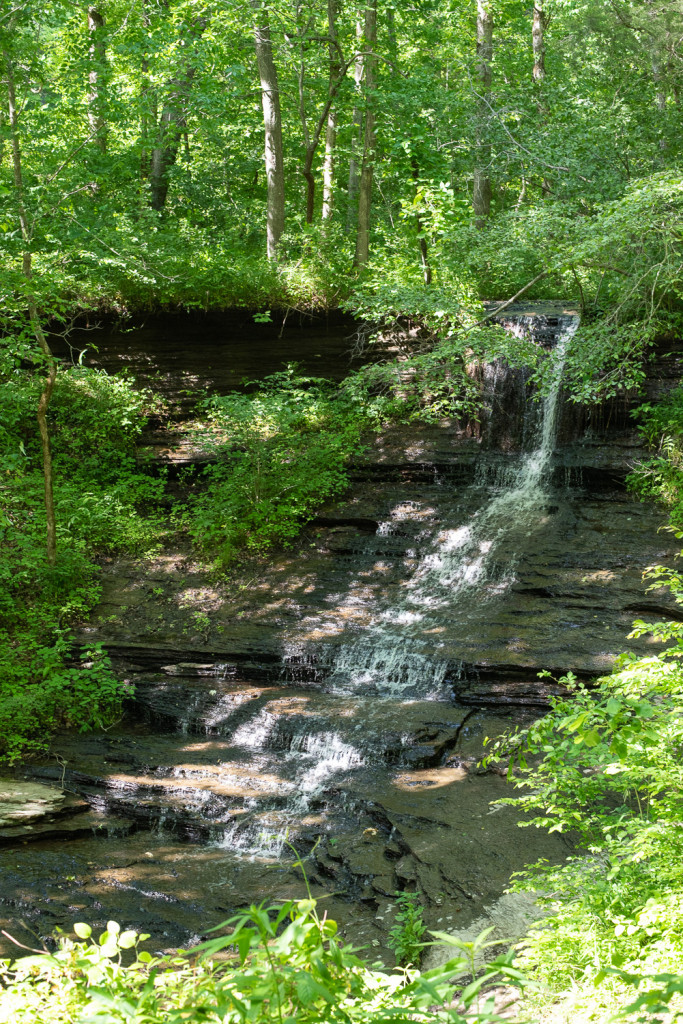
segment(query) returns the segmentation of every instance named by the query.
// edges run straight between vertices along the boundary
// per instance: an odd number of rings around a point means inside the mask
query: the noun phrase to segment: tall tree
[[[428,246],[424,231],[424,227],[419,210],[415,214],[415,223],[417,234],[424,285],[429,286],[432,282],[432,271],[429,256]],[[419,191],[419,179],[420,175],[419,166],[416,158],[414,155],[411,160],[411,169],[416,191],[416,199]]]
[[[490,0],[477,0],[477,67],[476,71],[477,91],[475,141],[475,158],[472,202],[476,226],[483,229],[490,215],[492,189],[490,176],[491,148],[488,138],[489,134],[488,127],[490,116],[491,85],[492,81],[491,66],[493,50],[493,17]]]
[[[182,139],[187,130],[187,115],[190,92],[196,73],[194,46],[207,27],[208,19],[200,14],[191,21],[184,44],[187,56],[180,73],[168,83],[167,92],[157,130],[157,140],[151,152],[149,179],[150,183],[150,204],[153,210],[161,211],[165,208],[169,187],[169,173],[176,162]]]
[[[355,229],[357,222],[357,211],[359,180],[359,162],[360,158],[363,126],[362,97],[362,88],[364,69],[363,48],[362,44],[363,34],[363,24],[359,18],[356,22],[356,36],[357,48],[354,66],[354,99],[352,119],[351,152],[349,162],[347,197],[347,222],[346,229],[348,233]]]
[[[363,59],[365,86],[365,107],[363,153],[359,184],[357,232],[356,237],[355,262],[359,267],[368,262],[373,178],[376,141],[374,104],[375,72],[377,60],[374,52],[377,34],[377,0],[366,0],[364,19],[364,54]]]
[[[267,6],[260,0],[252,0],[252,7],[255,15],[254,24],[254,36],[258,70],[261,86],[261,94],[265,135],[265,165],[267,184],[267,253],[269,259],[276,260],[285,224],[285,183],[279,82],[273,56],[273,51]]]
[[[298,84],[299,112],[304,140],[305,155],[302,173],[306,183],[306,223],[311,224],[314,218],[316,181],[313,167],[316,154],[323,130],[327,126],[327,133],[329,137],[330,119],[333,118],[334,131],[336,135],[336,116],[333,112],[337,92],[348,71],[348,64],[343,61],[336,36],[328,42],[335,52],[334,65],[330,54],[330,76],[328,86],[328,94],[322,110],[311,131],[308,121],[305,83],[306,75],[306,47],[310,22],[304,24],[302,4],[297,3],[297,12],[299,53]],[[334,17],[331,23],[334,30]]]
[[[102,153],[106,153],[107,143],[106,123],[103,106],[103,82],[106,60],[106,48],[104,32],[104,19],[97,7],[89,6],[87,16],[90,39],[89,56],[89,70],[88,113],[91,132],[99,149]]]
[[[330,220],[333,211],[334,197],[335,154],[337,131],[337,107],[335,98],[336,84],[340,78],[342,66],[342,57],[337,34],[337,20],[341,5],[340,0],[328,0],[328,36],[329,70],[328,95],[332,100],[327,118],[325,137],[325,155],[323,169],[323,193],[322,220]]]
[[[150,136],[153,128],[156,124],[158,115],[156,91],[152,84],[150,76],[150,61],[147,49],[151,23],[149,8],[149,0],[142,0],[142,15],[143,37],[142,50],[140,60],[140,100],[141,104],[140,125],[140,140],[141,144],[140,161],[140,173],[141,179],[145,180],[149,178],[151,167]]]
[[[31,245],[33,236],[33,227],[30,222],[25,202],[21,146],[13,60],[5,50],[4,57],[7,85],[15,203],[18,213],[23,246],[22,259],[22,268],[26,283],[26,296],[31,330],[38,345],[47,370],[37,409],[37,419],[41,439],[47,535],[47,560],[50,565],[55,565],[57,552],[56,533],[56,521],[53,490],[53,475],[50,437],[47,419],[47,413],[56,381],[57,365],[41,324],[32,283],[33,270]]]
[[[534,59],[533,72],[533,81],[540,82],[546,78],[545,60],[545,32],[547,17],[540,0],[533,6],[532,35],[532,43]]]

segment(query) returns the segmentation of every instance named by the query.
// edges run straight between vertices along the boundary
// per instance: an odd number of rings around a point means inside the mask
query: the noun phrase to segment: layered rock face
[[[557,680],[568,671],[587,678],[607,671],[626,645],[640,654],[656,649],[645,640],[625,641],[632,619],[675,615],[670,597],[647,593],[640,577],[645,566],[671,560],[677,549],[658,509],[637,502],[625,491],[624,478],[641,452],[624,400],[589,415],[562,401],[560,339],[570,343],[573,312],[549,307],[505,311],[510,326],[536,329],[557,363],[556,387],[543,402],[535,401],[523,376],[496,365],[485,370],[483,424],[478,432],[456,424],[392,428],[372,437],[347,494],[321,510],[294,548],[219,584],[185,550],[167,551],[152,561],[116,560],[103,565],[103,601],[80,639],[102,641],[136,691],[122,723],[109,733],[58,741],[59,762],[34,767],[34,778],[63,784],[98,816],[97,832],[49,842],[42,833],[0,850],[0,899],[7,919],[33,920],[41,932],[74,919],[114,919],[156,935],[157,948],[179,946],[250,902],[303,893],[287,843],[306,854],[313,889],[354,940],[385,948],[396,889],[419,888],[429,925],[446,930],[482,921],[501,895],[512,871],[539,857],[562,858],[570,848],[562,838],[517,828],[517,811],[489,804],[510,791],[503,777],[477,766],[483,739],[542,712],[559,683],[537,678],[547,668]],[[196,342],[180,372],[176,348],[170,347],[167,386],[180,388],[198,367],[225,363],[241,341]],[[167,464],[201,461],[204,455],[182,443],[182,424],[171,434],[147,438]],[[681,375],[676,357],[654,363],[649,389],[660,393]],[[143,346],[163,372],[163,334],[155,350],[148,332]],[[312,360],[326,348],[308,334],[305,355]],[[111,368],[117,352],[102,347]]]

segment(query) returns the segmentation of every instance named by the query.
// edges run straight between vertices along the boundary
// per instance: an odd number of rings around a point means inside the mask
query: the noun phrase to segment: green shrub
[[[662,402],[655,404],[644,404],[637,409],[635,414],[639,421],[639,431],[650,446],[656,449],[656,454],[640,463],[628,478],[629,487],[643,499],[656,499],[668,507],[671,520],[675,526],[683,526],[683,387],[679,387],[670,393]]]
[[[12,964],[0,961],[0,1024],[115,1022],[123,1024],[162,1024],[199,1021],[227,1024],[368,1024],[392,1021],[396,1024],[429,1024],[440,1021],[456,1024],[502,1021],[492,1010],[493,998],[481,994],[497,980],[520,986],[525,982],[508,955],[489,964],[478,979],[463,990],[454,987],[452,980],[468,962],[458,955],[434,971],[389,974],[363,961],[352,947],[339,943],[335,921],[317,916],[316,901],[309,899],[276,907],[254,906],[219,927],[230,932],[209,940],[183,956],[155,958],[139,948],[146,938],[111,922],[96,942],[88,925],[78,923],[74,929],[82,941],[61,940],[56,953],[27,957]],[[122,959],[133,955],[133,963],[123,964]]]
[[[480,390],[475,376],[468,372],[468,364],[447,342],[429,352],[399,361],[371,364],[352,374],[344,381],[343,390],[353,402],[368,425],[378,430],[387,423],[406,423],[413,422],[436,423],[445,418],[452,418],[464,423],[478,416],[481,405]]]
[[[0,450],[5,468],[0,483],[0,760],[13,760],[45,748],[54,730],[61,727],[90,728],[115,719],[126,689],[116,681],[105,655],[99,651],[76,668],[71,665],[71,627],[86,615],[100,597],[94,554],[124,550],[141,552],[158,543],[164,528],[163,498],[164,480],[141,474],[135,462],[135,442],[144,424],[151,396],[136,392],[131,381],[79,367],[59,372],[49,415],[54,468],[54,498],[57,522],[58,560],[52,568],[46,563],[44,489],[35,410],[42,383],[39,376],[9,367],[0,378]]]
[[[506,759],[509,774],[527,794],[504,800],[535,816],[528,824],[573,835],[582,850],[559,865],[540,863],[525,870],[515,887],[539,891],[553,913],[522,943],[522,962],[537,980],[543,981],[551,999],[574,987],[583,1004],[603,1011],[627,1002],[629,979],[679,972],[683,956],[683,834],[681,827],[683,812],[683,624],[635,622],[633,637],[647,633],[670,645],[664,654],[640,660],[624,654],[615,674],[599,680],[596,688],[588,688],[569,675],[564,681],[568,695],[553,699],[553,711],[527,729],[518,729],[493,744],[493,755]],[[663,568],[651,569],[652,587],[667,585],[682,599],[681,575]]]
[[[396,899],[399,908],[395,917],[395,924],[390,931],[388,941],[388,947],[394,951],[398,965],[407,965],[418,966],[421,958],[423,946],[422,940],[427,928],[424,924],[419,892],[396,892]]]
[[[211,398],[204,407],[213,433],[213,445],[219,461],[205,472],[206,489],[191,502],[188,523],[193,540],[200,546],[215,553],[225,563],[242,550],[260,552],[275,544],[287,544],[325,498],[342,491],[347,484],[346,464],[351,456],[361,450],[360,433],[364,422],[353,404],[326,381],[298,376],[292,367],[286,372],[270,376],[255,395],[233,395]]]
[[[45,749],[46,739],[59,728],[72,728],[84,731],[109,725],[120,712],[123,698],[132,694],[132,687],[117,679],[111,668],[110,661],[99,645],[81,655],[80,666],[70,666],[65,660],[69,654],[69,645],[65,641],[40,647],[34,632],[20,631],[11,638],[0,633],[0,672],[3,680],[0,692],[0,758],[11,762],[30,753],[39,753]]]

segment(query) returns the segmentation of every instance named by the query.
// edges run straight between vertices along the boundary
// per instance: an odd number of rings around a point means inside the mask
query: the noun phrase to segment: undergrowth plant
[[[72,663],[72,627],[92,609],[99,596],[97,555],[125,550],[140,553],[157,544],[165,528],[163,477],[146,475],[136,463],[135,446],[153,398],[135,388],[132,381],[81,367],[60,369],[49,411],[53,458],[58,558],[54,567],[45,558],[45,518],[40,447],[34,412],[42,382],[31,372],[17,366],[6,347],[0,369],[0,454],[3,460],[0,501],[0,761],[13,761],[44,749],[56,729],[66,727],[85,729],[110,723],[118,713],[127,687],[115,678],[105,654],[99,649]]]
[[[419,892],[400,891],[395,894],[398,907],[395,917],[395,923],[389,933],[388,946],[395,953],[397,965],[405,966],[419,966],[424,944],[422,940],[426,931]]]
[[[653,499],[662,503],[668,508],[671,521],[675,527],[683,526],[683,388],[678,387],[658,403],[645,403],[636,410],[640,433],[654,451],[652,455],[639,463],[628,478],[629,487],[643,499]]]
[[[88,924],[80,923],[73,927],[80,942],[62,937],[55,953],[40,953],[11,963],[0,960],[0,1024],[87,1024],[177,1024],[200,1021],[210,1024],[352,1024],[433,1024],[440,1021],[452,1024],[486,1024],[503,1020],[493,1010],[494,997],[486,992],[497,982],[522,987],[525,981],[508,954],[488,964],[477,979],[463,988],[452,981],[468,963],[457,955],[438,968],[424,973],[406,970],[390,974],[360,958],[358,950],[340,940],[336,922],[318,913],[316,900],[306,899],[277,906],[256,905],[212,930],[219,933],[183,955],[157,958],[140,947],[149,936],[123,929],[112,921],[96,941]]]
[[[601,679],[590,689],[570,675],[563,679],[567,694],[552,699],[552,711],[527,729],[518,729],[493,743],[488,760],[498,758],[508,765],[508,775],[526,793],[504,800],[531,815],[528,824],[570,834],[580,849],[561,864],[539,863],[525,870],[514,887],[538,892],[553,914],[523,940],[521,962],[543,985],[550,1001],[573,989],[575,1012],[604,1013],[632,1003],[629,986],[642,986],[637,1008],[645,1009],[651,992],[661,993],[650,1005],[669,1003],[677,1015],[683,1014],[677,995],[683,985],[679,967],[683,961],[683,836],[680,825],[683,815],[683,627],[680,622],[637,623],[631,636],[650,635],[669,646],[663,654],[642,659],[623,654],[614,674]],[[649,571],[652,589],[668,586],[683,604],[681,574],[658,566]]]
[[[211,397],[203,409],[210,426],[209,442],[213,447],[218,462],[206,469],[203,488],[190,503],[188,521],[190,535],[199,546],[215,553],[224,564],[243,551],[261,552],[275,544],[288,544],[323,500],[345,489],[348,480],[346,466],[351,456],[360,453],[363,420],[353,403],[326,380],[301,376],[292,365],[288,370],[266,378],[256,393]],[[200,437],[205,446],[207,434],[203,426]]]

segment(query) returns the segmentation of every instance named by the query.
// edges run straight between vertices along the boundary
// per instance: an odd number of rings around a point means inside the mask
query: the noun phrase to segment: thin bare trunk
[[[315,177],[311,169],[304,170],[304,175],[306,182],[306,224],[313,224],[315,205]],[[311,153],[311,162],[313,155]]]
[[[161,211],[165,207],[170,183],[169,173],[176,162],[181,142],[186,126],[186,104],[194,72],[190,67],[185,77],[174,79],[170,84],[170,91],[163,106],[158,128],[158,142],[152,150],[149,166],[149,174],[151,194],[150,203],[153,210]]]
[[[489,105],[491,92],[491,64],[493,49],[493,18],[489,0],[477,0],[477,75],[479,94],[475,135],[475,158],[473,192],[473,208],[476,226],[480,229],[484,227],[490,215],[491,197],[492,192],[490,174],[491,148],[488,138]]]
[[[285,188],[281,113],[278,77],[274,62],[267,9],[260,0],[252,0],[252,7],[255,13],[254,36],[258,70],[260,78],[265,135],[265,165],[267,184],[267,253],[269,259],[275,260],[285,223]]]
[[[100,12],[94,7],[88,7],[88,26],[91,42],[89,49],[90,66],[89,75],[88,109],[89,125],[97,146],[102,153],[106,153],[107,143],[106,124],[103,111],[102,80],[105,66],[106,56],[104,33],[104,19]]]
[[[330,71],[327,100],[320,115],[314,125],[312,132],[309,127],[306,108],[305,76],[306,72],[305,49],[305,32],[300,32],[299,38],[300,48],[300,60],[298,80],[299,112],[305,147],[305,158],[302,173],[307,183],[306,198],[306,222],[311,225],[314,216],[316,183],[313,168],[314,159],[324,129],[327,129],[327,140],[330,140],[330,124],[336,128],[336,122],[334,118],[333,107],[337,92],[346,76],[350,64],[343,60],[335,36],[330,38]],[[335,32],[334,9],[337,5],[336,0],[331,0],[329,14],[332,31]],[[330,160],[333,156],[333,143],[329,150]]]
[[[545,57],[545,32],[548,22],[548,18],[540,0],[533,6],[532,31],[532,44],[534,61],[532,74],[534,82],[538,84],[537,107],[540,115],[545,121],[547,117],[547,109],[544,102],[543,91],[541,87],[546,78]],[[545,175],[542,181],[542,193],[544,198],[552,194],[551,180]],[[521,192],[517,205],[518,209],[522,198]],[[523,192],[527,189],[524,182]]]
[[[366,97],[364,143],[358,195],[358,217],[355,256],[356,265],[361,266],[369,261],[369,252],[370,220],[376,137],[375,137],[374,96],[376,58],[372,53],[376,43],[377,15],[377,0],[367,0],[364,21],[364,41],[367,51],[364,58],[365,95]]]
[[[468,333],[485,323],[507,308],[512,304],[535,284],[550,272],[545,270],[537,275],[520,289],[510,298],[497,306],[494,310],[479,321],[467,328]]]
[[[357,21],[356,25],[357,55],[354,70],[354,102],[352,120],[351,155],[349,163],[347,219],[347,232],[351,232],[356,224],[359,181],[359,170],[358,163],[361,145],[361,140],[363,125],[363,118],[361,106],[361,92],[364,69],[364,62],[361,54],[362,48],[363,28],[361,22]]]
[[[300,58],[298,82],[299,114],[304,138],[305,152],[304,166],[302,170],[302,174],[306,182],[306,211],[305,215],[307,224],[312,224],[315,204],[315,177],[313,171],[313,163],[317,146],[324,122],[320,122],[320,131],[312,138],[310,134],[306,110],[305,83],[306,66],[305,55],[304,34],[300,31],[299,38]]]
[[[534,59],[533,72],[533,79],[538,82],[542,81],[546,78],[545,59],[545,40],[546,14],[542,7],[541,3],[535,3],[533,10],[532,35],[532,43]]]
[[[142,106],[140,127],[141,141],[140,166],[140,176],[143,181],[149,179],[151,168],[150,136],[152,128],[157,122],[158,113],[156,99],[156,94],[150,79],[149,55],[144,50],[141,59],[141,74],[140,91]],[[150,31],[151,23],[148,6],[149,0],[143,0],[142,13],[142,21],[146,32]]]
[[[27,303],[32,330],[46,362],[47,373],[37,409],[37,419],[41,438],[47,535],[47,560],[52,567],[56,562],[56,521],[54,505],[52,460],[49,430],[47,420],[47,412],[56,381],[57,365],[41,325],[35,299],[29,291]],[[20,140],[13,69],[10,57],[5,53],[13,166],[14,186],[24,247],[22,269],[28,282],[32,276],[32,256],[30,247],[32,232],[25,205]]]
[[[334,103],[330,107],[327,120],[325,139],[325,153],[323,171],[323,194],[322,217],[323,221],[328,220],[332,217],[334,201],[334,185],[335,155],[337,128],[337,112]],[[328,0],[329,67],[329,78],[328,95],[332,98],[342,70],[341,55],[337,42],[336,20],[340,9],[340,0]]]
[[[432,272],[429,260],[427,240],[424,234],[422,221],[419,213],[416,213],[415,219],[424,282],[427,287],[432,283]],[[416,192],[419,184],[419,167],[416,159],[414,157],[411,161],[412,176],[416,186]]]
[[[653,58],[652,63],[652,69],[656,92],[656,104],[660,117],[660,126],[663,131],[666,126],[667,98],[666,80],[662,73],[660,64],[658,58]],[[661,137],[659,143],[660,150],[664,151],[668,149],[668,141],[665,137]]]

